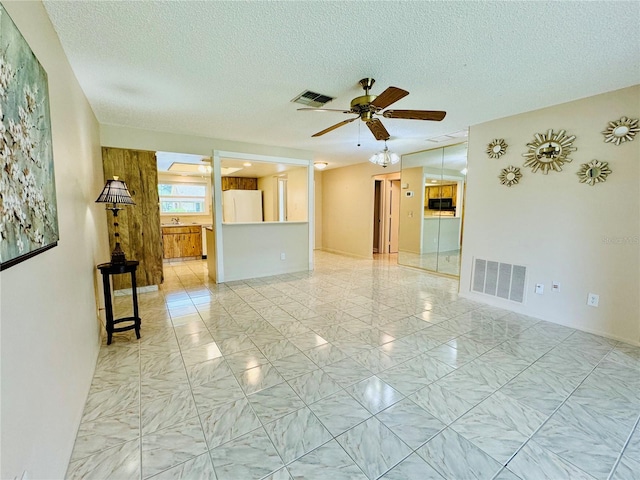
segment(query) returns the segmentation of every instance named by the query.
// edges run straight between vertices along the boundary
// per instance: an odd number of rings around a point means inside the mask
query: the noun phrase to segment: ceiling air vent
[[[291,100],[294,103],[298,103],[307,106],[316,108],[324,106],[327,103],[333,100],[336,97],[331,97],[326,95],[306,90]]]

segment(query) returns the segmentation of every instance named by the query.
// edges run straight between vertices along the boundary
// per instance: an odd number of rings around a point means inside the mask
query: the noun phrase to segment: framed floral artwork
[[[47,75],[28,45],[2,5],[0,4],[0,202],[0,270],[3,270],[56,246],[59,237]]]

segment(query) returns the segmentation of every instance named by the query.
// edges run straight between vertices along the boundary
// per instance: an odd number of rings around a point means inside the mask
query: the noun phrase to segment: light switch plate
[[[536,284],[535,288],[535,292],[536,294],[543,295],[544,291],[544,285],[542,284]]]
[[[552,284],[552,291],[558,293],[560,292],[560,283],[557,281],[553,281]]]

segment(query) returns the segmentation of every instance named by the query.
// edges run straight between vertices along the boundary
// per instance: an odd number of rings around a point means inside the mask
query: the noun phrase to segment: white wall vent
[[[501,298],[520,303],[524,303],[524,296],[526,281],[526,272],[527,270],[525,266],[490,261],[476,258],[474,264],[471,287],[472,291]]]
[[[300,94],[290,101],[314,108],[321,107],[333,100],[336,97],[330,97],[330,96],[314,92],[306,90]]]

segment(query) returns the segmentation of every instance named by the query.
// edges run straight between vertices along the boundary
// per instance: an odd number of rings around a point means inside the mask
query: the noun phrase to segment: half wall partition
[[[213,183],[214,227],[209,241],[215,252],[214,256],[209,255],[209,274],[217,283],[312,270],[313,266],[313,172],[309,160],[220,151],[213,151]],[[242,166],[250,166],[256,185],[254,191],[222,190],[222,178],[228,171],[242,180]]]

